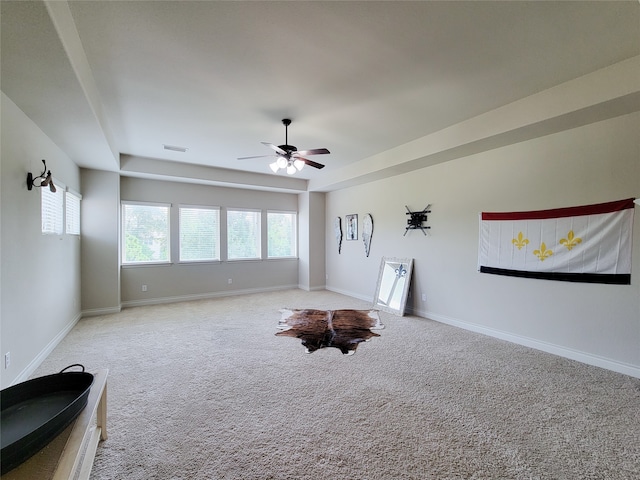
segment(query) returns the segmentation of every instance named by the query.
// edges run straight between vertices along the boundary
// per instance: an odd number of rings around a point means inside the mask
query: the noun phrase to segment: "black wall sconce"
[[[51,192],[56,192],[56,188],[53,183],[51,170],[47,170],[46,161],[43,159],[44,168],[41,174],[34,178],[31,172],[27,172],[27,186],[28,190],[32,190],[33,187],[44,187],[49,186]]]
[[[407,224],[404,235],[411,229],[418,229],[422,230],[423,234],[427,235],[426,229],[430,229],[430,225],[429,227],[422,224],[427,221],[427,214],[432,212],[429,209],[431,205],[429,203],[422,211],[416,212],[410,210],[408,206],[404,206],[407,210],[406,215],[410,215],[407,220]]]

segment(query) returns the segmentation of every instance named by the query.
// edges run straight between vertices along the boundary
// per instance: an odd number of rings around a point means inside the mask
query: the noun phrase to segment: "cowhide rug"
[[[277,327],[283,331],[276,333],[277,336],[286,336],[300,338],[308,354],[322,348],[331,347],[338,348],[343,354],[350,355],[354,353],[360,343],[381,335],[371,331],[371,329],[381,329],[385,326],[381,323],[378,310],[327,310],[305,309],[281,309],[282,316]]]

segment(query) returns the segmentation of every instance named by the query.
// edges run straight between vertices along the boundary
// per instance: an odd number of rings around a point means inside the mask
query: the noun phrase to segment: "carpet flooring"
[[[337,348],[326,348],[307,354],[297,338],[276,337],[281,308],[366,309],[372,306],[366,302],[327,291],[313,292],[293,290],[125,309],[121,313],[82,319],[41,365],[33,376],[55,373],[71,363],[83,363],[89,372],[108,367],[108,439],[99,446],[90,479],[249,479],[640,479],[640,380],[422,318],[409,316],[399,317],[379,312],[385,328],[350,355],[343,355]]]

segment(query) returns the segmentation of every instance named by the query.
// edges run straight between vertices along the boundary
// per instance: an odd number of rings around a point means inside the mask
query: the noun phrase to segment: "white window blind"
[[[253,210],[227,210],[227,238],[228,260],[253,259],[261,259],[261,212]]]
[[[165,205],[138,203],[122,203],[122,264],[162,263],[170,261],[170,241],[169,224],[170,205]]]
[[[179,212],[180,236],[180,262],[199,261],[214,261],[220,259],[219,246],[220,233],[219,216],[219,209],[207,207],[180,207]]]
[[[48,187],[44,187],[40,188],[41,194],[41,221],[42,223],[41,230],[43,234],[48,234],[63,235],[63,216],[64,214],[63,209],[64,197],[63,188],[58,185],[56,191],[52,193]]]
[[[80,235],[80,203],[81,199],[79,195],[67,190],[65,193],[65,215],[66,233],[72,235]]]
[[[297,256],[297,216],[295,212],[267,212],[268,248],[268,258],[291,257]]]

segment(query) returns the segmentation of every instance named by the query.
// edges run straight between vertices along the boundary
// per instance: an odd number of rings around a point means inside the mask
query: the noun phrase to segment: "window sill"
[[[202,260],[184,261],[180,261],[176,264],[182,266],[187,265],[205,265],[220,264],[221,262],[220,258],[215,260]]]
[[[133,263],[121,264],[121,268],[126,268],[126,269],[130,268],[147,267],[170,266],[174,264],[171,262],[146,262],[142,263]]]

